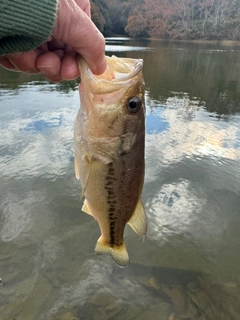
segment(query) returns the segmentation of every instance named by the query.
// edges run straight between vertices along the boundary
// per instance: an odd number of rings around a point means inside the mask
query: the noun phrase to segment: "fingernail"
[[[38,66],[39,71],[43,73],[45,75],[49,76],[53,76],[57,74],[58,72],[58,71],[54,65],[40,65],[42,66]]]

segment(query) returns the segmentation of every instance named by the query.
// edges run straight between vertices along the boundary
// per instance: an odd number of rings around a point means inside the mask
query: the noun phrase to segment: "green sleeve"
[[[50,36],[55,23],[58,0],[0,0],[0,56],[10,53],[27,51],[31,49],[35,48],[41,44]]]

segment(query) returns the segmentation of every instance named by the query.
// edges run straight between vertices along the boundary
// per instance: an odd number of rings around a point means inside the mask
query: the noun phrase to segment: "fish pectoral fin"
[[[86,190],[91,176],[92,170],[92,165],[95,160],[96,159],[85,157],[85,161],[88,162],[88,168],[89,168],[85,177],[84,181],[81,181],[82,187],[81,196],[80,198],[84,197],[85,193]]]
[[[128,222],[128,223],[133,230],[140,236],[144,238],[142,239],[145,240],[145,238],[147,230],[147,220],[145,212],[142,204],[141,199],[138,202],[138,203],[132,217],[131,218]]]
[[[113,260],[118,266],[122,267],[126,267],[129,261],[129,258],[128,253],[126,249],[126,247],[124,243],[120,246],[110,246],[110,244],[105,244],[101,235],[97,242],[95,249],[95,253],[98,254],[110,254]]]
[[[108,138],[100,138],[93,140],[95,141],[91,143],[90,142],[88,147],[93,157],[104,164],[108,164],[115,160],[117,160],[121,154],[127,154],[131,151],[136,139],[136,135],[132,133],[127,133],[120,136]]]
[[[82,208],[82,212],[83,211],[88,214],[92,216],[93,216],[93,215],[89,207],[88,202],[85,198]]]
[[[76,179],[78,179],[79,181],[80,177],[79,172],[79,168],[77,160],[76,155],[74,155],[74,166]]]

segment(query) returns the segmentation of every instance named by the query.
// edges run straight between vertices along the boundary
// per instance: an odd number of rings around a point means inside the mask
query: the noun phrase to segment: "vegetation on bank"
[[[240,0],[91,0],[92,10],[92,18],[94,22],[100,30],[106,36],[117,35],[127,35],[133,37],[144,37],[172,39],[197,39],[220,40],[224,39],[235,40],[240,40]]]

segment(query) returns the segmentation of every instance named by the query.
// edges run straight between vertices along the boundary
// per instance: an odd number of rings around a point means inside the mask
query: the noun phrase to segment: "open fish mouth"
[[[106,56],[107,62],[107,69],[103,74],[99,75],[94,75],[91,71],[84,59],[79,59],[79,65],[81,80],[85,82],[88,88],[92,94],[104,94],[111,93],[115,91],[121,90],[121,88],[125,88],[137,81],[137,78],[143,67],[143,59],[137,59],[125,58],[123,62],[118,60],[123,60],[114,56],[110,57]]]

